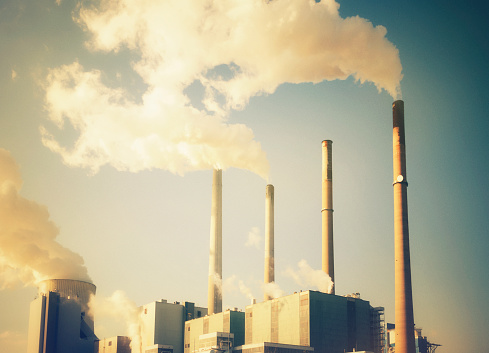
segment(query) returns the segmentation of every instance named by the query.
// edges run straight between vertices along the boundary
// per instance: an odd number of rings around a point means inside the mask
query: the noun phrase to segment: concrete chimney
[[[222,312],[222,170],[216,168],[213,172],[212,201],[211,212],[210,239],[209,270],[208,289],[208,314],[210,314]]]
[[[324,140],[322,143],[322,211],[321,209],[322,217],[322,270],[329,275],[334,284],[331,294],[335,294],[334,263],[333,231],[333,207],[332,184],[332,141],[328,140]]]
[[[266,187],[265,214],[265,254],[264,277],[264,284],[274,282],[274,189],[273,185],[268,184]],[[265,302],[273,298],[266,293],[265,292],[264,297]]]
[[[405,142],[404,119],[404,101],[398,100],[393,103],[393,172],[394,180],[393,184],[394,192],[394,221],[395,243],[395,331],[396,353],[415,353],[414,324],[412,292],[410,259],[408,219],[407,194],[407,188]]]

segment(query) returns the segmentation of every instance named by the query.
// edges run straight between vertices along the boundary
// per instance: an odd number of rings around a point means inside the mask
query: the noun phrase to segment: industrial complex
[[[336,295],[334,285],[326,292],[307,290],[276,298],[264,292],[264,301],[248,305],[244,310],[222,310],[222,294],[219,287],[222,280],[222,170],[214,170],[213,175],[208,286],[208,308],[199,307],[190,302],[169,303],[165,300],[156,301],[139,307],[139,327],[138,338],[121,336],[99,339],[94,331],[94,320],[88,308],[89,299],[96,291],[95,284],[69,279],[52,279],[41,282],[37,298],[31,303],[29,324],[28,353],[222,353],[335,353],[358,352],[386,353],[395,351],[399,353],[433,353],[439,345],[430,343],[414,325],[411,280],[407,210],[407,191],[404,126],[404,101],[396,101],[393,105],[393,127],[395,258],[395,325],[384,323],[384,308],[371,306],[369,301],[362,299],[358,293],[344,296]],[[332,141],[324,140],[322,146],[322,269],[334,283]],[[274,283],[274,186],[267,184],[265,195],[265,252],[264,283]]]

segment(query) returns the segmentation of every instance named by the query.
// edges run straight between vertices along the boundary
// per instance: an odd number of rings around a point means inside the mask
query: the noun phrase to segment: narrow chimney
[[[332,141],[328,140],[324,140],[322,143],[322,221],[322,270],[329,275],[335,285],[334,273],[334,259],[333,236],[333,208],[332,185]],[[332,294],[335,294],[335,286],[333,284]]]
[[[265,214],[265,255],[264,278],[264,284],[274,282],[274,189],[273,185],[270,184],[266,186]],[[273,298],[266,293],[265,292],[264,297],[265,302]]]
[[[208,314],[210,314],[222,312],[222,170],[216,168],[213,172],[212,201],[211,212],[210,239],[209,270],[208,293]]]
[[[412,292],[410,259],[408,219],[407,194],[406,160],[405,149],[404,112],[404,101],[398,100],[393,103],[393,172],[394,180],[393,184],[394,192],[394,221],[395,243],[395,331],[396,353],[415,353],[414,324]]]

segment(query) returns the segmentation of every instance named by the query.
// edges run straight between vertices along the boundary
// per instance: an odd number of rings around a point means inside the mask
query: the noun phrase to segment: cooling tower
[[[329,275],[333,283],[332,294],[336,293],[335,292],[334,263],[333,230],[333,207],[332,184],[332,141],[328,140],[324,140],[322,143],[322,211],[321,209],[322,217],[322,270]]]
[[[95,295],[96,291],[96,286],[93,284],[88,282],[68,279],[48,279],[50,280],[45,280],[39,283],[38,291],[39,295],[46,295],[50,292],[54,292],[59,293],[61,298],[73,299],[79,302],[82,307],[83,311],[88,311],[88,305],[91,295]]]
[[[415,353],[414,325],[412,293],[410,259],[408,217],[407,194],[406,160],[405,145],[404,116],[404,103],[401,99],[393,103],[393,172],[394,180],[393,184],[394,192],[394,221],[395,243],[395,335],[396,353]]]
[[[266,185],[265,217],[265,254],[264,277],[264,284],[274,282],[274,189],[273,185]],[[264,299],[265,301],[273,298],[266,293],[265,292]]]
[[[38,296],[31,304],[29,322],[28,346],[27,353],[51,353],[55,352],[88,353],[93,352],[93,344],[97,338],[94,333],[94,321],[89,310],[88,304],[91,296],[95,295],[96,287],[91,283],[76,280],[64,279],[51,279],[40,282]]]
[[[212,199],[211,214],[210,239],[209,268],[208,291],[208,314],[210,314],[222,312],[222,239],[222,170],[215,169],[213,172]]]

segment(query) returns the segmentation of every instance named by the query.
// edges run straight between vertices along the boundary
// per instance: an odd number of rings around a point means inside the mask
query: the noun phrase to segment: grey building
[[[173,353],[183,353],[184,339],[184,325],[185,321],[194,319],[196,317],[201,317],[207,315],[207,308],[195,307],[194,303],[186,302],[182,304],[178,302],[170,303],[164,300],[147,304],[141,307],[140,321],[141,343],[142,347],[141,351],[144,353],[155,352],[167,352],[171,349]]]
[[[245,322],[246,330],[245,345],[260,344],[266,342],[297,346],[311,346],[316,353],[342,353],[352,351],[374,351],[372,335],[376,334],[372,327],[372,309],[369,302],[355,297],[345,297],[313,291],[302,292],[252,305],[246,307],[246,315]]]

